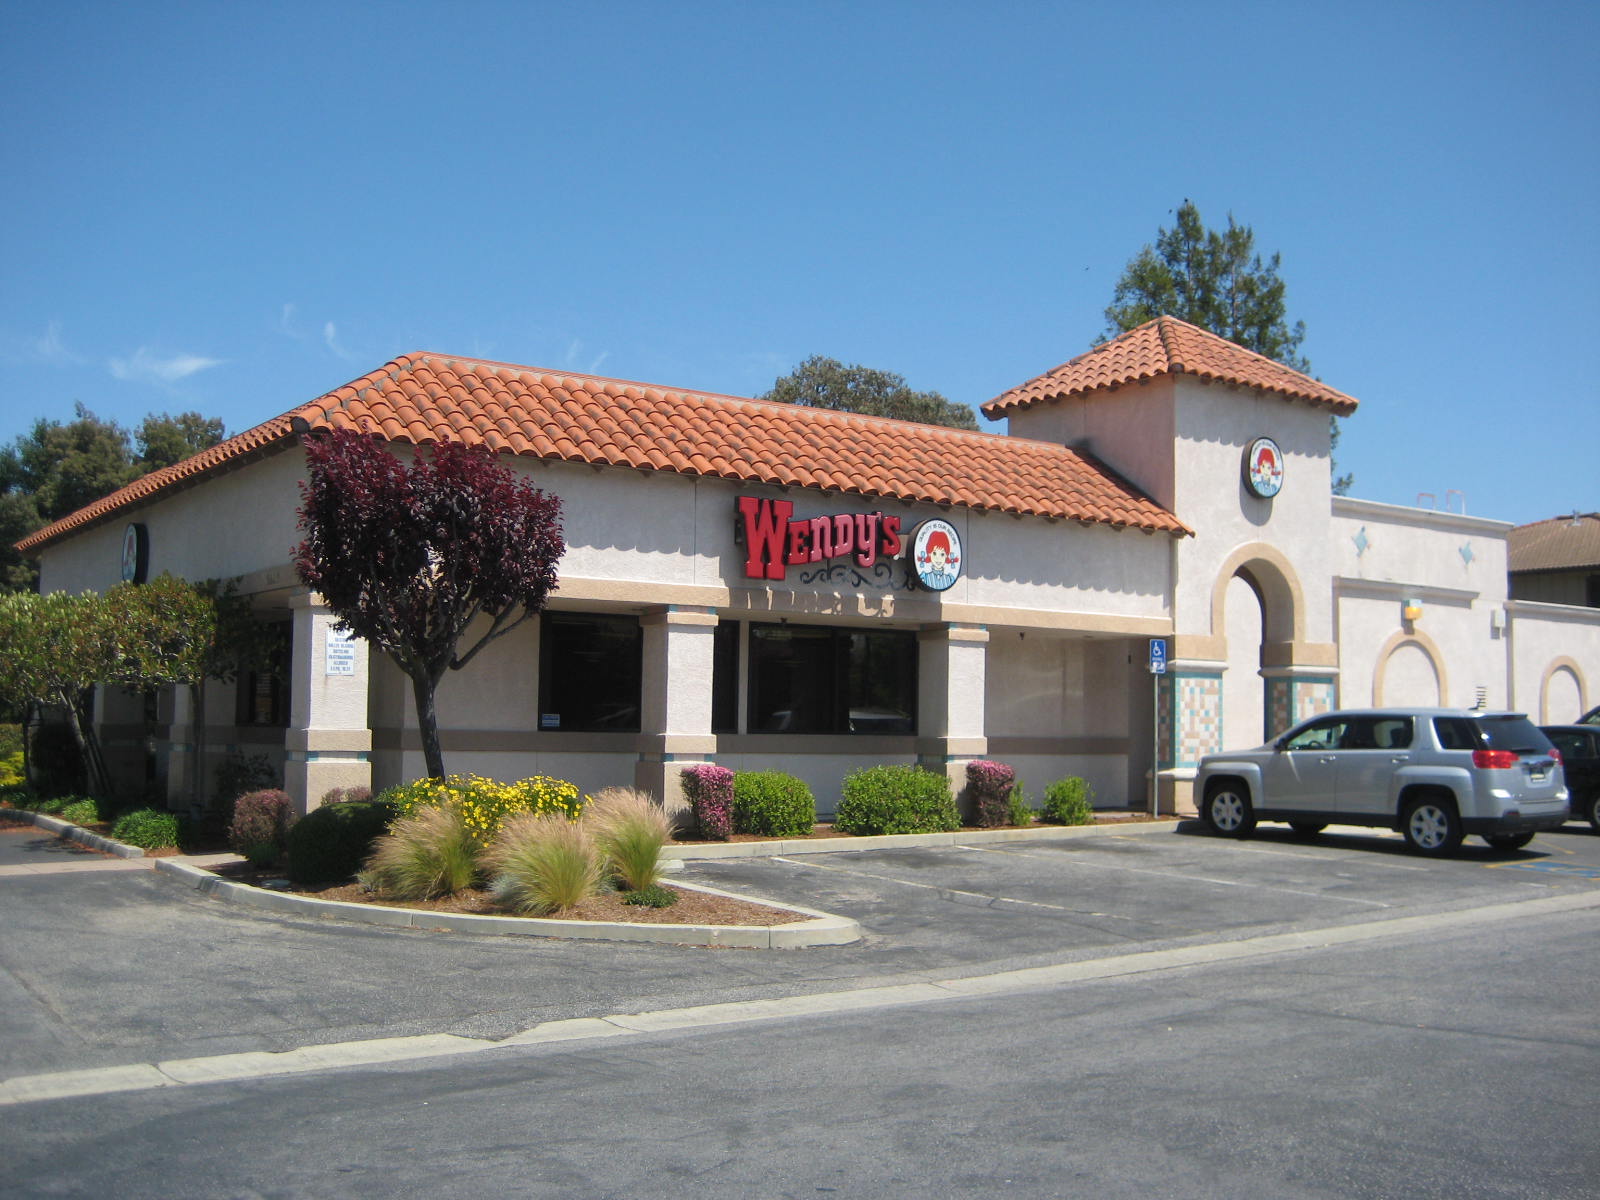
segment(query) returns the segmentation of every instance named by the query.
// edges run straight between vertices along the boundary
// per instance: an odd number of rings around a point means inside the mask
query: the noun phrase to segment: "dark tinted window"
[[[1340,744],[1350,722],[1344,717],[1325,717],[1315,721],[1288,736],[1284,747],[1289,750],[1324,750],[1337,748]]]
[[[638,732],[641,726],[642,631],[637,617],[559,612],[545,612],[541,625],[539,729],[547,731],[605,731]]]
[[[1581,731],[1551,730],[1547,735],[1554,747],[1560,751],[1564,759],[1596,756],[1592,738]]]
[[[1408,717],[1383,715],[1352,718],[1339,743],[1341,749],[1387,750],[1409,747],[1412,740],[1412,719]]]
[[[1442,749],[1467,750],[1487,749],[1531,753],[1547,752],[1550,746],[1548,739],[1525,716],[1514,715],[1501,717],[1443,717],[1433,719]]]
[[[739,664],[739,644],[740,622],[723,620],[719,622],[715,630],[713,677],[712,728],[714,733],[732,733],[737,731]]]
[[[914,734],[915,730],[917,681],[917,642],[911,631],[872,631],[814,626],[756,624],[749,629],[749,732]]]

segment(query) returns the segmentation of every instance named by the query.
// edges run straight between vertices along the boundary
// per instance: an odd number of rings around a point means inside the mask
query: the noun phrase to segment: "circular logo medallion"
[[[941,593],[951,587],[960,576],[962,556],[960,536],[954,526],[942,519],[931,519],[918,524],[912,532],[909,545],[910,565],[919,583],[927,589]]]
[[[1244,461],[1244,482],[1251,493],[1262,498],[1271,498],[1278,494],[1283,484],[1284,468],[1282,452],[1276,442],[1270,438],[1262,437],[1253,441],[1246,450]]]

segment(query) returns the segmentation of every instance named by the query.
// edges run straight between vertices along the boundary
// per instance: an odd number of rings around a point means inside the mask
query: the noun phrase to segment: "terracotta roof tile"
[[[170,489],[187,486],[249,458],[291,446],[300,432],[331,428],[365,429],[396,441],[424,444],[440,440],[482,441],[498,451],[637,469],[667,470],[755,484],[781,484],[1182,534],[1190,532],[1176,517],[1086,454],[1057,444],[714,394],[682,391],[596,377],[559,375],[523,367],[422,353],[402,356],[369,374],[170,468],[157,471],[25,538],[17,546],[28,552]]]
[[[1292,369],[1174,317],[1162,316],[1123,334],[985,403],[981,409],[992,419],[1043,402],[1103,391],[1169,374],[1185,374],[1208,380],[1250,387],[1319,405],[1341,416],[1355,411],[1357,400]]]

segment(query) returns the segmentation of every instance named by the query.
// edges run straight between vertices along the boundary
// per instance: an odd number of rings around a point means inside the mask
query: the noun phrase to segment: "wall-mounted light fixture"
[[[1423,611],[1420,600],[1408,598],[1403,601],[1402,616],[1406,622],[1414,622],[1419,619]]]

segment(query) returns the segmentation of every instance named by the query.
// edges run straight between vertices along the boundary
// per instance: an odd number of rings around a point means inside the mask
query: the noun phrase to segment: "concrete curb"
[[[287,892],[277,892],[225,880],[209,871],[170,859],[152,859],[155,870],[211,898],[284,915],[332,919],[397,928],[468,933],[497,936],[517,936],[767,949],[789,949],[851,944],[863,937],[859,924],[853,919],[686,883],[674,884],[681,888],[758,903],[795,913],[798,920],[775,926],[734,926],[624,923],[449,913],[323,900]]]
[[[53,816],[22,809],[0,809],[0,819],[33,825],[46,830],[61,838],[79,843],[91,848],[125,858],[145,858],[147,853],[142,848],[128,845],[88,831]]]
[[[761,841],[673,845],[663,848],[663,857],[689,861],[781,855],[840,853],[873,850],[963,846],[1035,840],[1056,840],[1091,836],[1156,834],[1173,832],[1184,818],[1165,818],[1152,821],[1107,822],[1078,826],[1043,825],[1030,828],[977,829],[965,828],[953,832]]]

